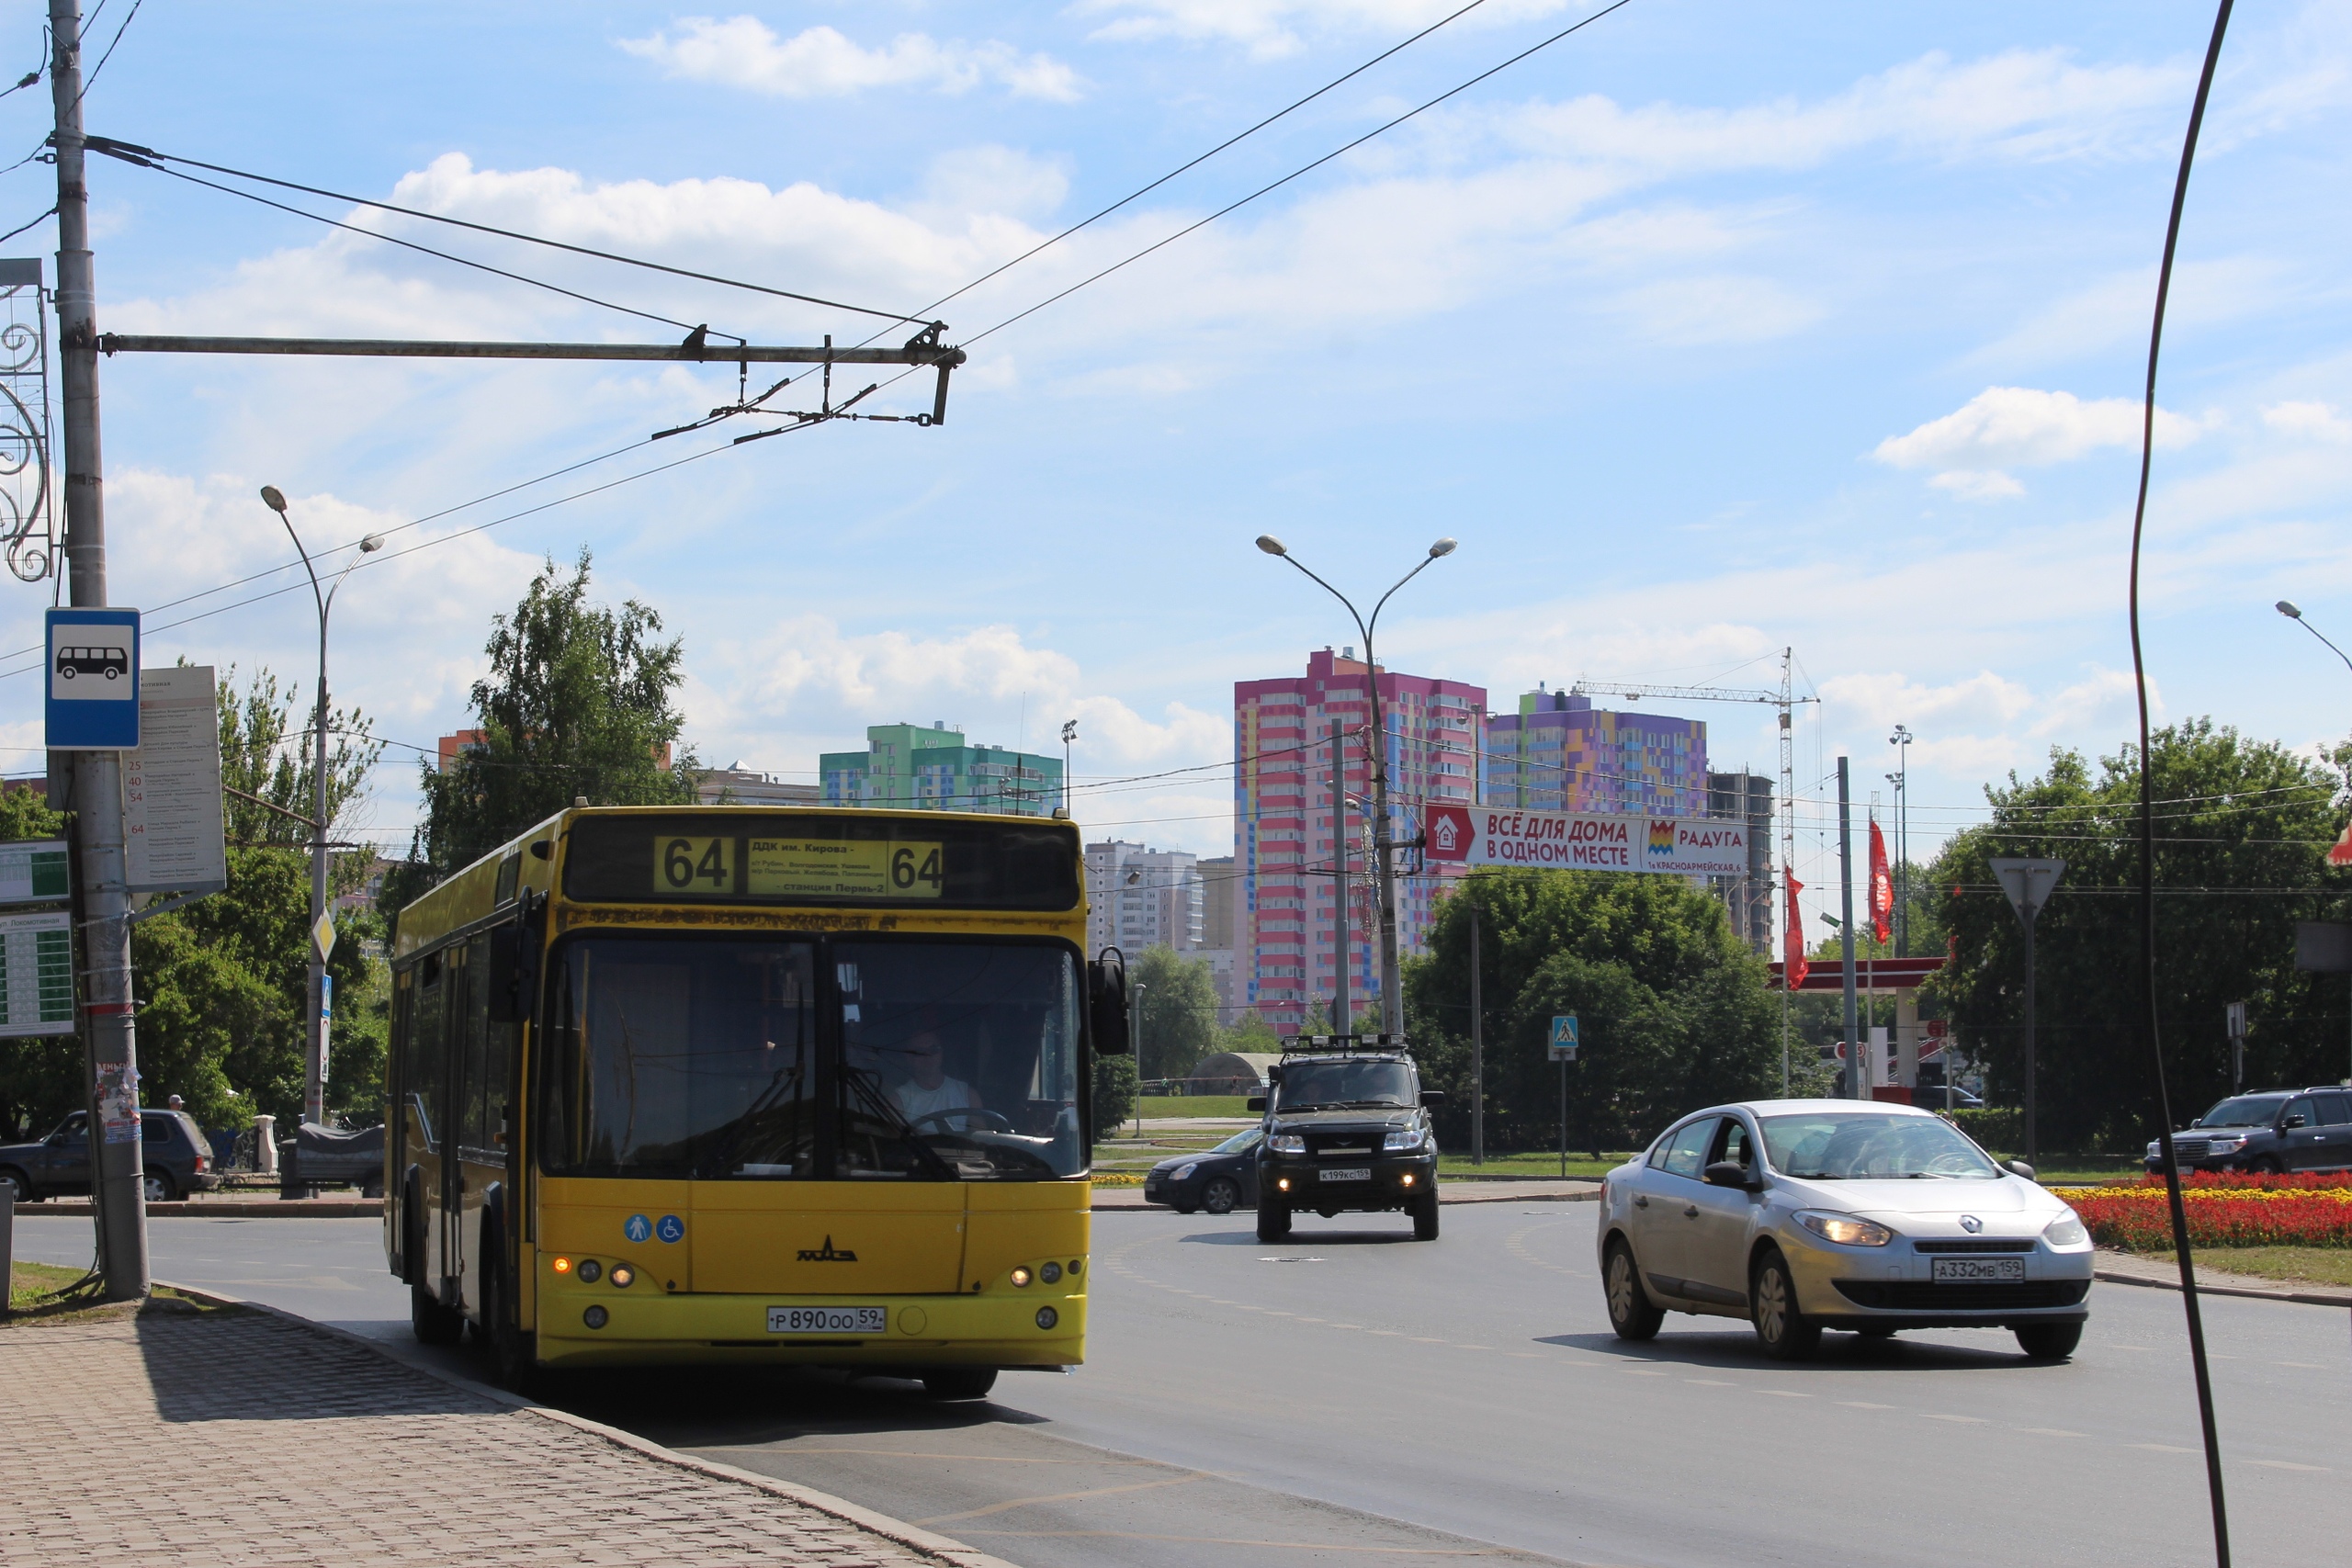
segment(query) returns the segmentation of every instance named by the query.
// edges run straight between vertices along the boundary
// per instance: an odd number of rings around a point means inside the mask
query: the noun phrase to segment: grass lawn
[[[159,1290],[144,1303],[100,1303],[93,1289],[51,1300],[51,1294],[83,1278],[83,1269],[18,1261],[11,1265],[6,1324],[12,1326],[86,1320],[134,1312],[218,1313],[238,1309],[199,1303],[167,1290]]]
[[[1166,1118],[1244,1117],[1257,1114],[1247,1110],[1245,1096],[1182,1096],[1172,1097],[1147,1096],[1139,1098],[1137,1114],[1146,1118]]]
[[[2255,1276],[2276,1280],[2352,1287],[2352,1248],[2277,1246],[2268,1247],[2198,1248],[2194,1256],[2199,1265],[2223,1271]],[[2169,1251],[2134,1254],[2154,1261],[2173,1262],[2173,1254]]]

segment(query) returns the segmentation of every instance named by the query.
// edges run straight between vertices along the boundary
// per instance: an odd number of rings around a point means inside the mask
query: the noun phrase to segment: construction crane
[[[1795,827],[1794,817],[1792,712],[1796,705],[1820,703],[1818,694],[1797,695],[1793,691],[1793,647],[1782,649],[1781,681],[1777,690],[1609,682],[1579,679],[1571,689],[1581,694],[1617,696],[1637,703],[1650,697],[1683,701],[1773,705],[1779,711],[1780,810],[1781,847],[1781,865],[1784,873],[1793,867]]]

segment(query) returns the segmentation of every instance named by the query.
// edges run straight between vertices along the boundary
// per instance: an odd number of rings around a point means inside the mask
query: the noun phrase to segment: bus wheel
[[[427,1345],[450,1345],[458,1343],[466,1325],[462,1314],[441,1304],[432,1282],[433,1275],[426,1258],[422,1225],[412,1222],[407,1256],[411,1260],[412,1281],[410,1286],[413,1332],[419,1342]]]
[[[998,1376],[998,1369],[983,1367],[950,1367],[926,1370],[920,1375],[926,1395],[935,1400],[960,1400],[983,1398],[990,1392]]]

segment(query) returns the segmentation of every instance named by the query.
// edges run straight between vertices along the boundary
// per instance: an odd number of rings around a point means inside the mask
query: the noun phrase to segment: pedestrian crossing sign
[[[1579,1041],[1577,1017],[1574,1014],[1555,1016],[1552,1019],[1548,1037],[1549,1056],[1553,1061],[1570,1062],[1577,1060]]]

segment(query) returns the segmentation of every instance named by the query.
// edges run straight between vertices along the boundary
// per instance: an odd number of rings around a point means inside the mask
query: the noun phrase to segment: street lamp
[[[1068,818],[1070,813],[1070,771],[1071,747],[1078,730],[1078,721],[1073,718],[1065,722],[1061,728],[1061,739],[1065,748],[1065,770],[1063,777],[1063,817]]]
[[[2347,668],[2352,668],[2352,658],[2322,634],[2304,618],[2303,614],[2298,606],[2290,601],[2280,600],[2274,605],[2278,612],[2302,626],[2346,663]]]
[[[319,665],[316,696],[310,924],[311,935],[309,975],[310,1057],[306,1069],[303,1120],[313,1124],[323,1124],[330,1021],[325,972],[326,946],[319,933],[325,918],[328,873],[326,834],[328,827],[328,729],[327,642],[329,616],[334,593],[363,558],[383,547],[382,536],[371,532],[359,541],[359,552],[322,591],[313,562],[291,524],[286,498],[276,486],[263,486],[260,498],[284,523],[311,581],[319,622]]]
[[[1387,737],[1379,688],[1374,634],[1379,615],[1391,596],[1432,562],[1455,551],[1457,540],[1442,536],[1429,547],[1426,557],[1380,597],[1368,621],[1344,594],[1297,560],[1276,536],[1261,534],[1255,542],[1262,552],[1283,558],[1339,600],[1355,620],[1363,642],[1374,734],[1367,750],[1372,769],[1374,851],[1373,868],[1377,886],[1383,1032],[1402,1036],[1404,1030],[1400,980],[1395,880],[1392,858],[1394,837],[1388,800]]]

